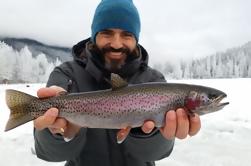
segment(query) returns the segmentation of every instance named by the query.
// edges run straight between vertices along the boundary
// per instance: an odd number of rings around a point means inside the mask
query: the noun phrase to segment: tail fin
[[[30,121],[33,120],[33,116],[32,118],[29,108],[28,110],[27,107],[33,100],[37,100],[37,98],[28,94],[18,91],[10,89],[6,90],[6,103],[10,110],[10,114],[9,119],[6,125],[5,130],[6,131],[8,131],[12,129]]]

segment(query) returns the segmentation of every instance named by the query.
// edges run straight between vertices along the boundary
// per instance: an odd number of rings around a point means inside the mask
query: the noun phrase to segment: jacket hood
[[[99,56],[95,55],[93,54],[95,53],[90,52],[88,45],[90,44],[91,40],[89,37],[88,39],[81,41],[72,47],[72,54],[75,61],[86,68],[87,71],[91,74],[98,80],[102,79],[105,75],[105,77],[109,77],[111,72],[106,69],[105,68],[103,63],[101,63]],[[137,71],[139,70],[143,70],[147,67],[148,63],[148,54],[146,50],[140,45],[138,43],[139,52],[140,56],[131,60],[126,62],[118,72],[117,74],[118,74],[124,78],[126,78],[133,74]]]

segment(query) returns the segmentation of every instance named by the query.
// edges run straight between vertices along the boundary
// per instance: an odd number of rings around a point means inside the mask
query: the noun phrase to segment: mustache
[[[119,52],[127,54],[127,55],[131,53],[131,51],[127,48],[124,47],[116,49],[112,47],[108,46],[103,48],[102,47],[101,52],[105,54],[105,53],[110,52]]]
[[[130,49],[126,47],[122,47],[118,49],[116,49],[108,45],[102,48],[98,48],[98,46],[97,45],[92,43],[92,44],[89,45],[90,52],[92,52],[97,59],[102,61],[103,63],[104,61],[104,57],[105,53],[113,51],[111,52],[121,52],[126,54],[127,56],[126,60],[127,62],[131,61],[136,58],[140,56],[139,52],[137,48],[137,47],[131,51]]]

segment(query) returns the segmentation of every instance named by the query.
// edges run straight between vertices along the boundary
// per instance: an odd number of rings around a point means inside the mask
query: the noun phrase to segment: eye
[[[106,30],[102,30],[104,31],[100,31],[98,34],[104,37],[107,37],[112,35],[112,31]]]
[[[135,36],[131,33],[126,31],[125,31],[122,33],[122,36],[126,37],[130,37],[131,38]]]

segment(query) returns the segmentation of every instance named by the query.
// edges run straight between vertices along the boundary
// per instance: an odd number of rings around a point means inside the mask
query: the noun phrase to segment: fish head
[[[185,107],[191,112],[196,113],[200,115],[203,115],[209,113],[215,112],[220,110],[230,103],[228,102],[222,102],[222,100],[226,97],[227,97],[226,93],[223,92],[219,90],[207,87],[206,87],[199,86],[194,89],[190,91],[185,99]]]

